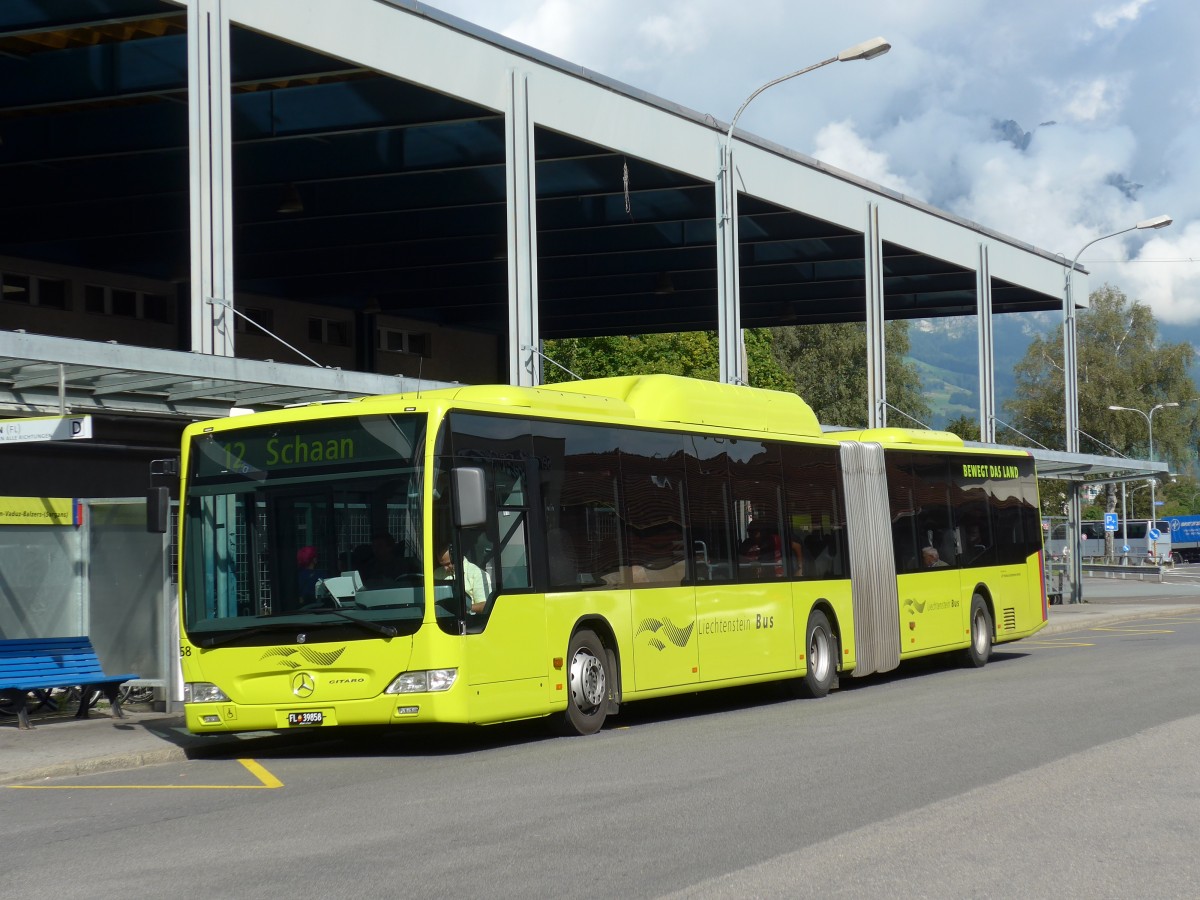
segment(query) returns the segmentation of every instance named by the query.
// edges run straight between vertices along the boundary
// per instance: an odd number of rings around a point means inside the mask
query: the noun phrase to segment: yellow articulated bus
[[[953,651],[972,667],[985,664],[994,644],[1028,637],[1047,622],[1035,474],[1029,455],[967,448],[952,434],[894,429],[824,434],[810,408],[795,395],[653,374],[586,381],[548,387],[470,386],[307,406],[195,424],[184,433],[181,531],[181,656],[188,728],[196,732],[422,723],[489,723],[550,716],[567,733],[593,733],[627,701],[779,679],[806,696],[822,697],[844,676],[889,671],[908,658]]]

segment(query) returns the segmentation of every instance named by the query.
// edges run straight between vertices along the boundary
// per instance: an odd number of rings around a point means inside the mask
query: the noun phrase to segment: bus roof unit
[[[610,397],[624,401],[631,407],[638,419],[771,433],[822,437],[822,431],[815,415],[804,400],[792,393],[694,379],[663,374],[616,377],[572,382],[554,386],[561,391]]]
[[[912,429],[897,427],[885,427],[858,431],[837,432],[829,435],[840,441],[874,442],[886,446],[907,445],[911,446],[961,449],[964,445],[963,439],[954,433],[939,431]]]

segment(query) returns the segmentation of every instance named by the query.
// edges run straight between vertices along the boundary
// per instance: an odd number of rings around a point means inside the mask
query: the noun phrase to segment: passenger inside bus
[[[977,561],[987,551],[988,547],[985,541],[979,524],[973,522],[966,525],[963,552],[969,560]]]
[[[947,563],[941,559],[937,549],[932,546],[927,546],[922,549],[922,559],[923,565],[927,568],[933,568],[948,567]]]
[[[325,576],[317,570],[318,552],[314,546],[303,546],[297,552],[298,580],[298,591],[299,603],[302,607],[316,602],[316,588],[318,581]]]
[[[780,537],[776,526],[759,520],[753,520],[748,527],[748,536],[741,544],[739,550],[742,576],[756,579],[778,577],[782,577],[784,573],[783,560]]]

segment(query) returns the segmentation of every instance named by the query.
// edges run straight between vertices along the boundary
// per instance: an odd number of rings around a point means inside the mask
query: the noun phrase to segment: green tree
[[[1149,307],[1139,301],[1130,301],[1122,291],[1107,284],[1090,295],[1090,308],[1077,314],[1076,340],[1078,363],[1080,444],[1083,451],[1111,455],[1111,450],[1135,458],[1149,458],[1147,419],[1134,412],[1110,411],[1108,406],[1119,405],[1148,412],[1156,403],[1189,401],[1198,395],[1189,373],[1196,354],[1190,344],[1160,342],[1157,324]],[[1064,395],[1062,325],[1051,336],[1037,336],[1016,368],[1016,393],[1003,407],[1015,425],[1038,442],[1049,447],[1064,447]],[[1180,465],[1190,462],[1200,410],[1194,404],[1160,410],[1154,417],[1154,458]]]
[[[1183,405],[1158,411],[1154,417],[1154,458],[1170,461],[1174,467],[1191,466],[1200,409],[1186,402],[1198,396],[1189,372],[1196,354],[1190,344],[1161,342],[1151,309],[1108,284],[1090,295],[1090,308],[1077,314],[1076,334],[1079,394],[1080,444],[1082,451],[1144,459],[1149,458],[1149,428],[1145,417],[1134,412],[1109,410],[1109,406],[1122,406],[1147,412],[1158,403],[1177,402]],[[1035,338],[1016,368],[1016,394],[1003,405],[1008,418],[1037,442],[1050,447],[1064,447],[1064,390],[1062,328],[1061,324],[1052,335]],[[1092,513],[1116,511],[1120,489],[1110,483]]]
[[[670,374],[715,381],[719,376],[719,348],[715,332],[680,332],[675,333],[556,339],[545,341],[544,354],[583,379],[639,374]],[[780,367],[771,350],[771,334],[765,329],[749,329],[743,332],[750,385],[777,390],[792,391],[791,380]],[[570,375],[550,363],[543,363],[543,375],[546,383],[556,383],[572,379]]]
[[[866,360],[867,356],[866,329],[862,323],[826,323],[814,325],[773,328],[774,352],[782,368],[791,377],[794,391],[807,401],[822,423],[862,427],[868,424]],[[919,371],[905,357],[910,347],[907,321],[888,322],[885,331],[885,362],[888,402],[919,421],[928,422],[931,410],[922,393]],[[893,424],[917,428],[915,423],[892,411],[888,420]]]
[[[969,416],[961,415],[947,423],[945,430],[957,435],[965,440],[977,442],[981,440],[981,432],[979,423]]]

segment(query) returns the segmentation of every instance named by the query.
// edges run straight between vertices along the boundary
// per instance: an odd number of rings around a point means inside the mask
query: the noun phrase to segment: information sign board
[[[83,439],[90,439],[92,435],[92,417],[87,415],[74,417],[33,417],[14,419],[0,419],[0,444]]]

